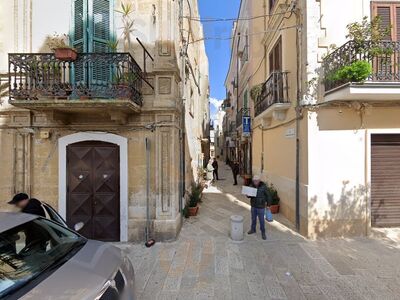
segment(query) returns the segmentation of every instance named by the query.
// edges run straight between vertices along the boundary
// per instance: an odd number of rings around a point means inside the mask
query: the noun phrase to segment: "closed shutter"
[[[386,40],[400,41],[400,4],[391,2],[372,2],[372,13],[373,17],[379,16],[381,20],[381,24],[382,28],[386,28],[391,27],[391,33],[387,36]]]
[[[87,5],[83,4],[87,1],[81,0],[74,0],[73,5],[73,20],[72,41],[72,45],[79,53],[86,52],[85,45],[86,36],[85,32],[87,19]],[[83,81],[85,77],[84,72],[83,64],[79,60],[75,63],[73,75],[74,74],[73,81],[79,83]]]
[[[275,71],[281,71],[282,69],[282,46],[281,37],[277,43],[276,43],[274,47],[271,51],[269,56],[270,72],[271,73]]]
[[[109,52],[108,42],[112,39],[113,25],[114,0],[74,0],[73,5],[73,29],[72,44],[79,52],[98,53],[104,53]],[[109,79],[111,72],[111,64],[104,60],[96,60],[96,63],[88,63],[84,64],[78,60],[75,64],[74,74],[76,83],[84,82],[91,85],[105,85],[109,83]]]
[[[92,20],[91,31],[91,39],[90,47],[91,52],[100,53],[104,53],[109,52],[108,44],[111,39],[110,31],[111,25],[111,13],[112,9],[110,5],[112,1],[106,0],[93,0],[92,12],[89,14],[92,15],[91,22]],[[108,84],[111,70],[110,71],[111,64],[98,62],[93,65],[92,72],[92,83],[97,84]]]
[[[400,134],[388,134],[386,135],[372,135],[371,160],[371,210],[372,226],[381,227],[387,227],[400,226]]]

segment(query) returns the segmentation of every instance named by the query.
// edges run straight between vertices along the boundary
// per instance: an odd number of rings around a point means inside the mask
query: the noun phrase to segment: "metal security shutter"
[[[400,226],[400,134],[385,134],[383,135],[372,135],[371,160],[371,208],[372,226],[379,227],[389,227]]]

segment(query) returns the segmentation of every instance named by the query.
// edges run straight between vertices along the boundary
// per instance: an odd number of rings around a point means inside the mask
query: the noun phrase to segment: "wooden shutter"
[[[275,71],[282,71],[282,46],[281,37],[277,43],[276,43],[274,47],[271,51],[269,57],[270,73],[274,72]]]
[[[400,3],[386,2],[372,2],[372,16],[374,17],[378,16],[381,18],[381,22],[382,28],[386,28],[390,26],[391,28],[391,33],[386,39],[396,41],[400,41]]]
[[[91,26],[89,26],[89,32],[90,38],[89,48],[91,52],[100,53],[104,53],[109,52],[108,44],[111,39],[111,12],[113,12],[111,5],[113,1],[107,0],[92,0],[92,7],[89,8],[89,14],[91,17]],[[93,65],[91,77],[91,82],[97,84],[107,84],[111,72],[109,64],[99,62]]]
[[[380,227],[400,226],[400,140],[400,134],[385,134],[383,135],[372,135],[371,158],[371,211],[372,225]]]
[[[86,45],[87,44],[86,39],[87,14],[87,8],[86,1],[82,0],[73,0],[73,17],[72,24],[73,24],[71,41],[72,45],[77,51],[81,53],[83,52],[87,52]],[[85,77],[85,73],[84,68],[82,63],[78,60],[74,65],[74,69],[72,75],[72,81],[78,83],[83,82]]]

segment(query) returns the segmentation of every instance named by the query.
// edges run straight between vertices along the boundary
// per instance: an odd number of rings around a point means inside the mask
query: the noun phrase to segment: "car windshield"
[[[15,292],[33,280],[54,270],[76,253],[84,244],[86,240],[75,233],[51,221],[41,218],[39,218],[0,233],[0,299]]]

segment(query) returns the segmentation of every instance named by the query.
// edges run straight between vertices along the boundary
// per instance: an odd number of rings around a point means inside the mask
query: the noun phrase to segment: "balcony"
[[[370,41],[364,42],[349,41],[326,57],[323,62],[325,93],[325,102],[332,101],[354,101],[359,100],[380,103],[378,102],[400,100],[400,42],[385,41],[375,42]]]
[[[243,118],[245,116],[250,116],[250,109],[246,108],[243,108],[239,110],[236,115],[236,128],[242,126]]]
[[[269,77],[262,86],[261,92],[256,101],[255,106],[255,117],[260,117],[270,119],[273,117],[278,120],[283,120],[286,116],[286,112],[291,106],[288,93],[288,72],[272,72]]]
[[[142,105],[142,87],[143,73],[140,67],[129,53],[79,53],[76,61],[63,61],[56,58],[53,53],[48,54],[9,54],[9,71],[10,103],[18,107],[47,111],[55,111],[68,113],[92,111],[98,109],[113,112],[133,113],[139,112]]]

